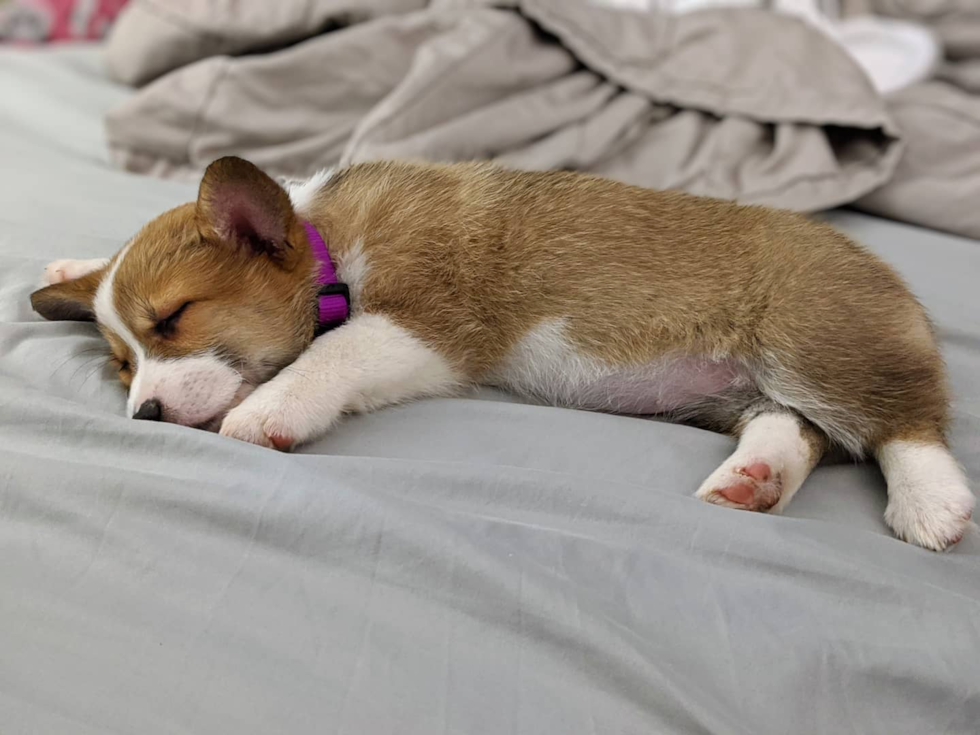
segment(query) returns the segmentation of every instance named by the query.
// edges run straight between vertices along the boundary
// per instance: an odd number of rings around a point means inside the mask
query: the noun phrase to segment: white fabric
[[[865,72],[877,91],[887,95],[928,78],[940,58],[940,48],[938,41],[928,29],[916,23],[870,16],[841,19],[839,0],[592,0],[596,4],[623,10],[643,11],[653,9],[683,13],[713,8],[733,8],[758,7],[796,16],[820,29],[842,46]]]

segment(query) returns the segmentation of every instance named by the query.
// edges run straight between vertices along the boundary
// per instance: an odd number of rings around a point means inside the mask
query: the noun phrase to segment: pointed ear
[[[251,163],[236,157],[224,157],[211,163],[206,170],[200,186],[197,204],[197,218],[198,228],[205,240],[218,239],[231,242],[243,247],[247,252],[266,255],[279,262],[285,260],[292,247],[287,238],[296,220],[289,196],[280,185]]]
[[[101,268],[76,279],[50,285],[31,294],[32,308],[44,318],[53,321],[94,321],[95,317],[93,304],[96,292],[107,268]]]

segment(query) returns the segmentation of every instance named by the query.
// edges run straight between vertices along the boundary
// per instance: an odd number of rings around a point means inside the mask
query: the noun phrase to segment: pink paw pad
[[[948,547],[954,546],[960,542],[965,534],[967,524],[969,524],[972,518],[972,510],[971,510],[961,516],[964,523],[963,528],[957,533],[949,539]]]
[[[760,482],[764,482],[769,480],[771,475],[771,470],[769,464],[762,462],[755,462],[741,469],[740,473]]]
[[[777,504],[782,494],[782,484],[779,476],[774,476],[770,464],[762,461],[757,461],[738,468],[734,472],[741,480],[733,477],[736,481],[716,489],[716,493],[730,503],[753,511],[767,511]]]
[[[753,485],[749,483],[740,483],[719,489],[718,493],[731,502],[736,504],[748,506],[752,504],[755,496],[755,489]]]
[[[269,440],[276,449],[282,451],[288,451],[294,443],[292,438],[290,437],[277,434],[268,435]]]

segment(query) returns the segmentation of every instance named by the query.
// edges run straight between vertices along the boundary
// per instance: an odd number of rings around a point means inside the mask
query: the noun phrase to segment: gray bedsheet
[[[31,313],[27,299],[44,264],[52,258],[108,255],[148,217],[193,195],[193,186],[129,176],[107,165],[99,117],[128,94],[100,79],[91,48],[0,55],[0,337],[0,734],[186,734],[525,734],[706,733],[754,735],[801,733],[912,735],[980,732],[980,534],[974,526],[951,554],[933,554],[894,540],[881,520],[886,494],[878,471],[869,465],[819,467],[783,517],[741,513],[700,503],[689,495],[733,446],[725,437],[659,422],[525,405],[488,392],[454,400],[427,401],[345,421],[328,438],[288,456],[183,428],[123,419],[123,390],[98,361],[102,344],[91,325],[44,322]],[[980,473],[980,243],[844,212],[831,218],[903,270],[939,323],[955,389],[955,448],[975,482]]]

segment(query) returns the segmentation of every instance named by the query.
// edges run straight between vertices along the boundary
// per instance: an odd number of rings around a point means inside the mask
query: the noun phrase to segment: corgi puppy
[[[32,294],[33,308],[47,319],[94,320],[109,344],[121,381],[129,389],[128,415],[204,428],[265,447],[285,449],[324,434],[345,412],[370,410],[425,396],[446,396],[477,383],[500,387],[556,405],[629,414],[660,415],[737,436],[735,452],[702,483],[696,497],[729,508],[777,512],[785,508],[819,460],[831,449],[878,459],[888,483],[887,522],[899,538],[938,551],[958,542],[969,523],[975,499],[947,446],[948,400],[943,364],[928,316],[892,268],[832,228],[789,212],[640,188],[573,172],[519,173],[480,163],[451,165],[368,163],[283,186],[244,160],[227,156],[208,166],[196,200],[153,219],[110,260],[53,262],[44,273],[48,286]]]

